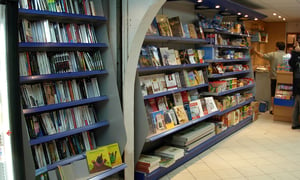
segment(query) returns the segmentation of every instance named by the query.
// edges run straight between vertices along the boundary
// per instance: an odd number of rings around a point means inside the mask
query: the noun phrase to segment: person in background
[[[300,109],[300,48],[298,44],[294,51],[291,52],[291,58],[289,61],[289,65],[290,65],[293,72],[293,95],[295,100],[293,112],[292,123],[292,129],[300,129],[299,115]]]
[[[283,61],[283,56],[286,54],[284,50],[285,50],[285,43],[283,42],[276,42],[276,51],[263,54],[263,53],[257,51],[256,49],[252,49],[252,52],[265,59],[269,61],[270,63],[270,70],[271,88],[271,97],[272,111],[271,109],[270,113],[273,114],[273,101],[275,94],[277,80],[277,75],[276,71],[277,65],[281,64]]]

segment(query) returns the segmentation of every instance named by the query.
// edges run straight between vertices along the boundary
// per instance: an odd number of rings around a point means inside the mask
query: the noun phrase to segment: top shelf
[[[51,20],[57,22],[63,22],[70,23],[70,22],[82,24],[80,23],[88,24],[86,23],[93,24],[102,24],[107,22],[107,18],[103,16],[94,16],[78,14],[65,13],[61,12],[42,11],[38,10],[23,9],[19,9],[19,16],[22,18],[24,18],[32,20],[40,20],[47,19],[51,21]]]
[[[209,42],[204,39],[196,39],[188,38],[176,37],[160,36],[147,36],[149,35],[145,36],[144,42],[172,42],[177,43],[194,44],[198,44],[198,43],[202,44],[206,44]]]
[[[245,37],[251,37],[251,36],[247,34],[237,33],[230,32],[226,31],[222,31],[214,29],[204,29],[203,31],[206,33],[216,33],[226,35],[236,36]]]

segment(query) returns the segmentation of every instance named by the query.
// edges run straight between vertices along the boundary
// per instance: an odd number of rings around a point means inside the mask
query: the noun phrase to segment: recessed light
[[[197,0],[198,3],[201,3],[203,1],[201,0]]]
[[[280,16],[278,16],[278,18],[283,18]]]
[[[218,9],[220,8],[220,5],[216,5],[215,8]]]
[[[241,15],[243,13],[239,12],[238,11],[237,15]]]
[[[246,17],[248,17],[247,13],[244,17],[248,18]]]
[[[287,18],[283,18],[283,21],[287,20],[285,19]]]
[[[259,20],[257,19],[259,18],[254,18],[255,21]]]
[[[272,14],[275,16],[278,14],[274,13]]]

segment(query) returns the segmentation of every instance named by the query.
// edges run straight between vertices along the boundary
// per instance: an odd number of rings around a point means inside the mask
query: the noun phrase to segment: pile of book
[[[136,166],[136,170],[142,172],[146,173],[150,173],[159,168],[160,166],[161,157],[159,156],[152,155],[148,155],[142,154],[139,159]]]
[[[215,135],[215,125],[214,123],[206,122],[202,122],[204,123],[199,123],[195,125],[177,133],[172,136],[172,142],[171,142],[174,146],[179,147],[185,150],[185,151],[189,151],[196,147],[207,140]]]

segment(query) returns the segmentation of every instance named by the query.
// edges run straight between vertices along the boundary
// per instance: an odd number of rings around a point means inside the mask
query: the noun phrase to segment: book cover
[[[144,47],[142,47],[141,50],[139,58],[139,66],[142,67],[151,67],[152,65],[152,61],[151,57],[148,52],[146,48]]]
[[[151,108],[152,112],[158,111],[159,110],[157,104],[156,100],[154,99],[156,98],[150,98],[152,99],[148,99],[148,102]]]
[[[198,85],[196,78],[196,77],[193,71],[189,71],[187,75],[188,79],[188,85],[190,86],[194,86]]]
[[[188,118],[188,117],[185,110],[183,105],[178,105],[180,106],[174,106],[174,110],[178,120],[180,124],[181,124],[185,123],[189,121]]]
[[[194,24],[188,24],[188,29],[190,34],[190,38],[197,39],[198,37],[198,36],[196,32],[196,30]]]
[[[184,149],[178,148],[179,147],[167,146],[163,146],[155,150],[155,154],[157,155],[164,156],[171,158],[175,158],[173,159],[176,160],[184,156]]]
[[[152,35],[159,36],[160,34],[159,33],[158,26],[156,20],[156,18],[154,18],[151,24],[146,33],[146,35]]]
[[[185,36],[185,38],[192,38],[190,36],[189,27],[188,29],[188,24],[183,24],[183,28]]]
[[[179,50],[174,50],[175,57],[176,63],[176,65],[180,65],[181,63],[179,52]]]
[[[179,16],[174,17],[170,18],[169,17],[169,22],[172,32],[173,36],[180,37],[184,37],[184,32],[182,26],[182,24],[180,20]]]
[[[161,36],[173,36],[172,33],[170,25],[168,19],[167,15],[163,15],[161,14],[156,16],[156,20],[158,25],[159,32]]]
[[[120,153],[120,149],[119,148],[118,143],[112,143],[114,144],[110,144],[106,146],[108,150],[108,155],[109,153],[110,160],[112,167],[122,164],[122,158]]]
[[[176,121],[172,115],[170,111],[165,111],[164,116],[165,123],[166,129],[171,129],[175,127],[175,124],[178,123],[174,121]]]
[[[190,63],[192,64],[196,64],[198,62],[195,61],[195,57],[194,50],[190,48],[191,49],[187,49],[188,58]]]
[[[208,113],[208,112],[205,99],[203,98],[200,99],[202,108],[204,115],[207,115]]]
[[[173,98],[175,106],[183,105],[183,100],[180,92],[176,93],[173,94]]]
[[[168,49],[168,47],[161,47],[159,48],[160,54],[162,61],[163,66],[168,66],[169,64],[170,59],[169,61],[170,55]]]
[[[179,52],[179,56],[181,64],[190,64],[188,53],[186,49],[181,49],[183,50],[178,50]]]
[[[159,163],[160,167],[168,168],[169,167],[173,164],[175,163],[175,159],[174,158],[170,158],[165,156],[161,156],[161,161]]]
[[[161,66],[161,62],[160,61],[158,48],[155,46],[147,46],[148,48],[149,54],[151,58],[152,62],[152,65],[158,67],[156,66]]]
[[[185,103],[184,106],[184,108],[188,117],[188,120],[191,121],[192,119],[191,110],[189,104],[190,103]]]
[[[168,49],[168,52],[169,56],[168,61],[169,65],[177,65],[177,63],[175,51],[174,49]]]
[[[165,96],[161,97],[158,97],[154,99],[156,100],[158,109],[156,111],[160,110],[167,111],[169,109],[167,105]]]
[[[201,103],[200,99],[198,99],[190,102],[190,107],[193,121],[195,119],[201,118],[200,117],[204,116],[204,114]]]
[[[213,112],[218,111],[218,109],[215,104],[213,97],[205,97],[204,100],[205,98],[206,105],[208,112],[208,113],[212,113]]]
[[[93,150],[87,151],[86,152],[86,158],[88,166],[89,172],[92,173],[98,172],[101,171],[108,169],[110,169],[112,165],[111,166],[110,158],[109,156],[107,147],[103,146]]]
[[[155,111],[157,112],[153,112],[151,113],[153,125],[154,123],[156,128],[158,130],[164,130],[166,128],[165,124],[164,115],[164,111]]]
[[[173,90],[177,89],[177,84],[175,75],[174,73],[172,74],[167,74],[165,75],[165,79],[168,91],[169,90]]]

